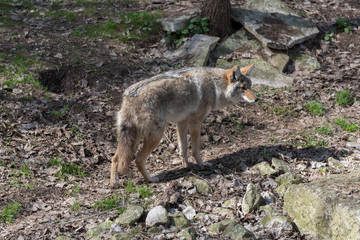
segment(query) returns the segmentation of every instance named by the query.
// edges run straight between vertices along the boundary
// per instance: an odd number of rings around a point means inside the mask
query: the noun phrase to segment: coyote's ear
[[[240,69],[241,74],[245,76],[248,76],[249,75],[251,71],[253,66],[254,66],[254,63],[253,63],[249,65]]]
[[[226,72],[226,76],[228,84],[229,84],[233,81],[235,80],[239,80],[240,78],[241,73],[240,72],[240,67],[237,65],[233,67]]]

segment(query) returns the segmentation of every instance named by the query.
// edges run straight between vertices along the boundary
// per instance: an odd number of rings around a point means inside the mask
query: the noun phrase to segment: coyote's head
[[[250,78],[247,77],[249,74],[254,64],[251,64],[247,66],[242,68],[238,67],[240,66],[235,66],[226,72],[226,78],[228,86],[227,87],[226,92],[225,94],[228,99],[235,103],[239,102],[242,100],[244,100],[250,103],[254,103],[257,100],[251,89],[251,82]]]

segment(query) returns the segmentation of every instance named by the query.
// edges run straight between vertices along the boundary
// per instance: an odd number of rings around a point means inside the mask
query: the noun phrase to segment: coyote
[[[242,68],[235,66],[228,70],[217,68],[195,67],[167,72],[133,84],[124,91],[121,108],[117,115],[117,128],[118,140],[116,152],[112,159],[110,178],[110,187],[118,188],[117,173],[124,174],[129,170],[129,163],[133,160],[137,145],[143,140],[142,149],[138,152],[135,162],[137,167],[144,178],[150,182],[158,182],[158,177],[150,177],[145,165],[148,155],[154,150],[161,140],[167,121],[175,122],[177,126],[177,136],[181,160],[184,167],[189,167],[187,152],[187,132],[190,132],[192,148],[192,154],[198,165],[202,167],[203,163],[200,153],[200,135],[201,123],[210,111],[229,105],[235,104],[243,100],[251,103],[255,102],[256,98],[251,90],[251,81],[247,76],[254,64]]]

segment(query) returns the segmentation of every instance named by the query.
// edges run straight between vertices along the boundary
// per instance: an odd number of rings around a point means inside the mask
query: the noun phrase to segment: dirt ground
[[[112,190],[108,187],[110,162],[116,146],[115,114],[119,107],[123,90],[133,83],[166,70],[182,67],[172,65],[155,52],[163,50],[166,45],[163,40],[165,33],[160,32],[148,40],[122,42],[109,38],[89,38],[70,34],[76,27],[89,23],[101,23],[122,13],[157,10],[180,13],[200,8],[200,1],[88,1],[59,1],[58,6],[50,1],[31,1],[31,10],[27,1],[6,1],[0,4],[0,51],[1,55],[0,96],[0,208],[4,207],[13,202],[21,203],[20,211],[11,222],[0,222],[0,239],[53,239],[62,234],[84,240],[87,230],[108,219],[113,220],[119,213],[115,210],[104,211],[94,208],[95,202],[118,193],[125,197],[122,204],[131,203],[144,204],[144,200],[126,191],[125,186],[130,180],[138,187],[145,183],[133,165],[129,176],[120,176],[121,189]],[[342,162],[347,173],[360,165],[359,149],[353,146],[359,143],[360,131],[347,132],[334,123],[337,118],[343,118],[360,127],[360,30],[359,23],[360,4],[358,0],[286,1],[288,6],[316,24],[321,32],[319,36],[298,46],[301,51],[317,58],[322,68],[311,73],[294,71],[295,82],[292,87],[277,89],[254,85],[254,90],[260,100],[252,105],[244,103],[211,113],[205,120],[202,130],[202,156],[204,160],[211,162],[213,167],[204,169],[183,169],[177,153],[175,127],[170,123],[160,144],[147,161],[150,174],[160,174],[161,183],[145,185],[152,189],[153,196],[150,201],[157,200],[174,180],[181,184],[181,200],[174,208],[180,210],[185,200],[203,199],[204,205],[194,204],[196,211],[210,213],[212,208],[234,196],[243,197],[248,183],[254,183],[260,190],[274,193],[277,199],[276,206],[281,209],[282,200],[274,190],[274,178],[261,176],[252,166],[263,161],[271,161],[272,157],[277,157],[289,163],[293,171],[307,182],[326,174],[342,172],[328,167],[327,160],[331,156]],[[244,217],[238,211],[234,216],[260,239],[312,239],[295,230],[276,237],[268,230],[260,226],[259,221],[263,213],[258,211]],[[22,78],[32,74],[49,89],[47,91],[27,82],[9,87],[4,83],[18,67],[19,54],[28,64]],[[202,196],[191,192],[185,183],[188,176],[198,176],[208,181],[215,191],[210,196]],[[330,42],[323,38],[334,29],[335,21],[340,17],[348,19],[354,24],[350,33],[336,32]],[[86,176],[72,175],[60,176],[60,165],[55,161],[79,166]],[[350,106],[340,106],[336,102],[336,93],[347,89],[357,98]],[[70,22],[64,17],[43,17],[48,9],[63,9],[77,13]],[[324,114],[316,116],[307,111],[306,104],[313,100],[321,102],[324,107]],[[211,236],[203,229],[205,222],[194,226],[200,239],[206,239]],[[80,14],[88,5],[94,3],[95,15]],[[331,134],[324,134],[317,130],[325,126],[331,130]],[[240,6],[245,1],[232,1],[232,6]],[[143,239],[151,238],[145,233],[137,237]],[[72,208],[77,201],[79,209]],[[5,69],[10,69],[10,73],[5,73]]]

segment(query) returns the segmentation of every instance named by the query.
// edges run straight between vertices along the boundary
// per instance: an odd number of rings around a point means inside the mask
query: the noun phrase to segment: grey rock
[[[160,206],[157,206],[152,209],[151,209],[147,215],[145,222],[146,222],[146,226],[151,227],[161,225],[167,225],[169,222],[168,213],[166,209],[164,207]]]
[[[117,223],[127,226],[133,225],[142,215],[144,211],[143,207],[139,206],[131,205],[126,208],[126,210],[114,221]]]
[[[232,240],[247,240],[254,239],[255,237],[255,235],[251,232],[245,228],[240,224],[236,222],[232,222],[234,223],[231,223],[227,226],[222,234],[223,239],[224,238],[228,238]]]
[[[173,52],[169,52],[169,51],[164,54],[165,58],[176,61],[183,59],[189,59],[187,62],[188,65],[197,66],[206,66],[209,58],[210,53],[215,47],[217,43],[220,39],[219,37],[214,37],[201,34],[196,34],[189,39],[186,43],[177,50]]]
[[[233,198],[226,200],[222,205],[223,207],[228,208],[237,209],[240,205],[240,198],[238,197],[233,197]]]
[[[191,182],[193,182],[196,188],[197,192],[198,192],[203,195],[207,195],[211,193],[212,193],[212,189],[208,182],[207,182],[204,180],[193,177],[190,177],[189,180]]]
[[[86,235],[88,239],[95,238],[99,237],[101,234],[109,230],[110,230],[111,226],[116,223],[110,221],[106,221],[93,228],[89,229],[86,234]]]
[[[176,31],[185,29],[190,23],[191,16],[180,16],[182,17],[174,18],[167,18],[159,19],[159,20],[161,23],[164,30],[167,31],[176,32]]]
[[[177,228],[187,227],[189,225],[189,221],[188,220],[184,215],[185,214],[179,213],[177,214],[169,214],[169,217],[171,221],[171,225],[175,226]]]
[[[228,225],[232,223],[236,223],[238,222],[234,219],[226,219],[216,223],[212,224],[207,227],[207,231],[208,231],[213,234],[218,234],[225,230]]]
[[[338,160],[337,160],[332,157],[331,156],[328,160],[329,166],[332,168],[336,169],[340,171],[344,171],[345,169],[344,165]]]
[[[187,240],[195,240],[196,238],[196,230],[193,228],[186,228],[184,229],[177,234],[178,237],[182,237],[186,239]]]
[[[359,172],[356,172],[348,174],[332,175],[314,180],[310,183],[306,183],[295,185],[290,185],[284,196],[284,208],[287,213],[294,221],[301,233],[305,234],[309,234],[315,239],[323,240],[328,239],[337,239],[358,240],[360,235],[360,220],[359,216],[360,210],[360,197],[358,192],[360,184],[360,176]]]
[[[242,205],[242,212],[245,214],[249,213],[254,210],[256,209],[264,203],[264,200],[259,191],[254,184],[251,183],[247,185],[247,187],[246,192],[243,198]]]
[[[290,172],[288,172],[286,173],[281,175],[274,180],[280,185],[280,186],[275,189],[276,192],[282,196],[283,196],[286,191],[290,185],[299,183],[303,180],[301,178],[294,174]]]
[[[191,220],[196,216],[196,212],[195,209],[191,206],[187,206],[182,212],[185,216],[187,219]]]
[[[275,168],[275,169],[280,171],[284,173],[289,172],[291,172],[291,169],[288,163],[284,161],[277,158],[272,158],[272,164]]]
[[[264,161],[265,162],[261,162],[255,165],[254,167],[258,169],[259,170],[261,175],[263,176],[276,174],[278,172],[273,168],[271,167],[269,163]]]
[[[273,211],[270,211],[261,219],[260,224],[264,225],[271,233],[277,236],[279,236],[285,231],[293,231],[293,227],[292,223],[290,219],[277,213]]]
[[[295,66],[295,70],[300,71],[312,72],[315,70],[317,70],[321,68],[320,64],[315,57],[309,56],[310,55],[300,53],[296,51],[290,51],[289,54],[290,58],[294,61]]]
[[[270,47],[276,49],[281,49],[285,50],[290,48],[296,44],[303,42],[316,36],[319,32],[316,26],[312,23],[303,19],[285,5],[286,4],[279,0],[248,0],[243,6],[242,8],[232,8],[232,14],[237,20],[243,24],[245,28],[255,36],[258,40],[262,42],[264,46]]]
[[[128,233],[124,232],[120,233],[118,233],[111,237],[109,240],[136,240],[136,238]]]

